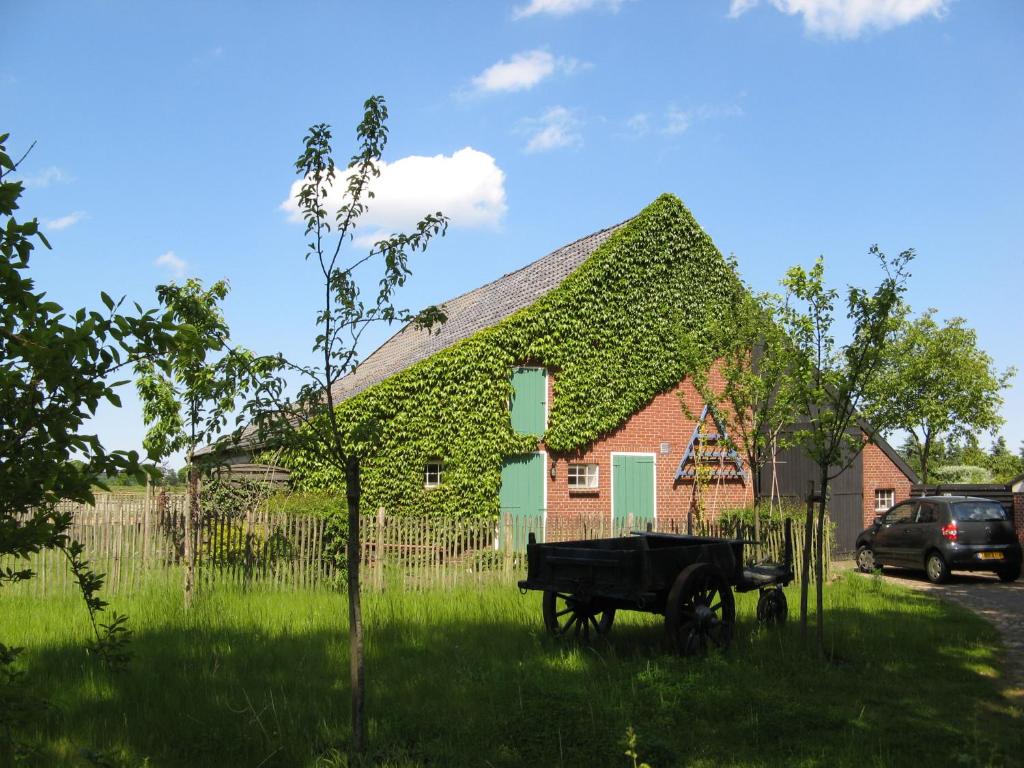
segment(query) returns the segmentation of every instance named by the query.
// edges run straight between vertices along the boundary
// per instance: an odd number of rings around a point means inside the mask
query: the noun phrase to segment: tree
[[[379,162],[388,137],[386,104],[382,96],[373,96],[364,103],[364,115],[355,132],[359,147],[338,182],[344,184],[343,202],[334,213],[327,211],[327,197],[338,176],[332,154],[330,126],[323,124],[312,125],[304,140],[304,149],[294,166],[303,181],[297,200],[309,239],[305,258],[319,266],[324,302],[317,314],[313,347],[321,362],[315,365],[302,365],[280,360],[286,371],[304,380],[294,400],[284,396],[286,383],[283,376],[269,377],[245,409],[251,417],[250,434],[258,444],[273,444],[288,451],[312,452],[344,477],[348,525],[346,553],[350,656],[352,751],[357,755],[365,751],[365,673],[359,575],[360,460],[372,449],[378,426],[372,419],[359,423],[338,423],[334,385],[357,365],[359,341],[366,329],[376,323],[408,323],[428,329],[445,320],[444,313],[434,305],[416,314],[395,306],[395,293],[410,277],[409,259],[412,252],[425,250],[433,237],[445,234],[448,219],[439,212],[425,215],[410,234],[394,234],[378,241],[366,252],[345,262],[343,248],[350,240],[373,195],[370,182],[379,175]],[[377,265],[381,272],[374,297],[364,302],[355,271]]]
[[[999,413],[1002,402],[1001,391],[1007,388],[1015,372],[1011,367],[1001,373],[994,368],[992,358],[978,347],[976,332],[960,317],[954,317],[940,326],[935,319],[936,309],[929,309],[918,318],[902,322],[893,347],[892,362],[876,380],[869,395],[870,402],[869,413],[872,421],[908,431],[910,438],[910,452],[919,468],[922,482],[928,483],[936,441],[942,436],[958,438],[974,433],[995,429],[1004,422]]]
[[[818,467],[820,490],[811,496],[818,506],[816,563],[817,637],[820,651],[824,651],[823,572],[822,568],[824,525],[830,481],[851,465],[864,446],[860,415],[867,398],[888,361],[889,349],[902,316],[902,299],[909,275],[906,269],[914,254],[909,249],[891,260],[874,245],[869,252],[879,260],[885,276],[872,292],[849,286],[846,295],[847,318],[853,326],[847,343],[839,345],[834,336],[835,307],[839,291],[825,287],[823,258],[819,258],[809,272],[798,266],[789,269],[783,281],[788,293],[782,320],[797,353],[792,371],[795,393],[806,421],[794,436]],[[809,500],[805,525],[803,556],[804,574],[810,573],[813,510]],[[801,582],[801,633],[807,635],[808,579]]]
[[[191,603],[195,587],[196,539],[200,523],[199,482],[200,471],[194,460],[195,449],[210,442],[220,434],[240,399],[277,368],[277,358],[256,356],[244,348],[231,346],[229,328],[217,304],[227,296],[229,289],[226,281],[218,281],[205,291],[198,279],[189,279],[182,285],[159,285],[156,290],[159,301],[171,318],[180,325],[178,342],[159,368],[151,360],[141,360],[136,364],[137,387],[143,406],[144,419],[149,428],[143,444],[151,460],[158,461],[176,451],[185,451],[188,488],[188,509],[185,519],[184,545],[185,549],[184,600],[187,608]]]
[[[691,380],[706,402],[715,404],[730,426],[730,441],[743,452],[752,475],[755,500],[760,501],[764,496],[761,480],[761,471],[782,446],[784,426],[790,425],[796,414],[797,400],[790,373],[794,351],[778,321],[781,309],[779,297],[767,293],[755,295],[742,289],[731,307],[721,316],[714,344],[692,344],[693,350],[707,350],[716,360],[704,360],[691,366]],[[722,382],[720,390],[711,385],[712,370]],[[755,505],[755,539],[759,538],[759,511]]]
[[[1024,471],[1024,461],[1010,452],[1005,438],[1000,434],[991,447],[986,465],[991,472],[996,483],[1007,483],[1014,479]]]
[[[174,322],[154,311],[121,312],[122,303],[101,292],[104,311],[81,309],[68,311],[39,291],[28,273],[36,243],[50,248],[35,219],[20,222],[15,215],[24,184],[11,178],[19,166],[6,152],[7,133],[0,135],[0,411],[0,556],[26,559],[45,548],[64,551],[85,600],[95,637],[93,647],[101,659],[115,663],[123,661],[124,618],[115,614],[107,625],[98,624],[97,616],[107,605],[98,595],[104,578],[91,572],[80,545],[70,537],[71,515],[56,508],[62,499],[86,503],[94,501],[93,488],[105,476],[123,473],[141,476],[144,471],[136,452],[107,451],[97,436],[86,432],[86,423],[103,401],[119,406],[117,373],[144,356],[156,359],[174,343]],[[9,672],[19,650],[0,645],[0,682],[11,679]],[[0,568],[0,586],[33,577],[31,568]],[[0,693],[0,725],[9,724],[11,698]],[[7,744],[0,744],[0,763],[12,758]]]

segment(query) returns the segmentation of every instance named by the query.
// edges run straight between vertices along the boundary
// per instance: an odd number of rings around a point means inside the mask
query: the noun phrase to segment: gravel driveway
[[[885,567],[883,579],[891,583],[926,592],[958,604],[969,609],[991,622],[1000,632],[1006,648],[1007,695],[1017,698],[1024,698],[1024,578],[1016,582],[1003,584],[993,575],[955,572],[946,584],[934,585],[927,581],[923,573],[894,568]]]

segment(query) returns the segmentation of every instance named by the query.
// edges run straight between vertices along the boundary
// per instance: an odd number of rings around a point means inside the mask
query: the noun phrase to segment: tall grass
[[[875,581],[848,576],[825,591],[834,659],[823,661],[801,645],[795,625],[779,631],[759,631],[752,620],[756,594],[738,596],[739,631],[729,654],[684,660],[665,653],[659,617],[620,612],[609,640],[590,647],[556,643],[542,634],[539,596],[506,584],[413,594],[392,590],[366,595],[371,763],[398,766],[628,766],[624,738],[630,725],[636,730],[638,753],[656,768],[671,766],[779,766],[1020,765],[1022,718],[997,695],[999,643],[992,627],[960,609]],[[26,648],[26,685],[53,705],[38,727],[20,734],[39,749],[31,765],[86,765],[85,749],[103,753],[109,764],[167,766],[339,766],[347,745],[347,663],[343,597],[329,591],[267,592],[223,588],[206,593],[185,613],[176,579],[118,599],[136,631],[133,662],[127,672],[107,672],[85,655],[86,617],[74,598],[0,597],[0,640]]]

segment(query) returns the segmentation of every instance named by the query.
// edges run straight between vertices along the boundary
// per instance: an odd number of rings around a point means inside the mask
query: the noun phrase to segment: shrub
[[[782,502],[781,507],[777,504],[773,508],[766,502],[761,502],[756,505],[760,518],[760,525],[765,531],[782,529],[785,520],[790,519],[797,523],[802,523],[806,517],[806,509],[801,505],[788,500]],[[722,511],[718,521],[724,526],[753,526],[755,505]]]

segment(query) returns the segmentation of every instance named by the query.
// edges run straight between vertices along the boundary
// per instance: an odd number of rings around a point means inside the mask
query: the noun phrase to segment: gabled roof
[[[448,320],[432,332],[407,324],[359,364],[355,370],[335,383],[333,393],[336,404],[346,400],[420,361],[498,323],[505,318],[530,305],[555,288],[580,266],[603,243],[617,230],[628,222],[598,231],[560,248],[518,270],[443,303]]]
[[[913,486],[920,482],[918,475],[909,465],[900,453],[895,449],[877,432],[873,428],[866,420],[861,419],[860,424],[861,428],[882,451],[910,481]]]

